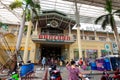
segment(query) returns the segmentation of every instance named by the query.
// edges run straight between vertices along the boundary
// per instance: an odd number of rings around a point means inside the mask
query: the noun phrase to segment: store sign
[[[114,42],[113,41],[112,46],[113,53],[118,53],[118,48],[116,43]]]
[[[109,44],[105,44],[105,50],[110,51],[110,45]]]
[[[70,40],[70,36],[66,36],[62,35],[64,36],[60,35],[46,35],[40,34],[39,36],[39,40],[40,39],[52,40],[59,41],[57,40],[61,41]]]

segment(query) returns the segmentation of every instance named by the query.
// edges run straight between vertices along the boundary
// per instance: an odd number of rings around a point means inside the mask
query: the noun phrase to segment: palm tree
[[[19,0],[21,1],[17,0],[16,1],[10,4],[9,6],[12,10],[16,8],[22,8],[23,10],[22,19],[19,32],[18,37],[17,43],[16,46],[16,51],[18,55],[19,51],[19,50],[21,42],[24,29],[25,23],[27,20],[31,25],[31,23],[33,19],[33,17],[37,18],[36,17],[38,18],[39,14],[38,12],[40,12],[40,4],[36,2],[35,2],[32,0],[21,0],[23,1]],[[32,27],[27,27],[30,28]],[[30,26],[29,24],[28,26]]]
[[[116,13],[120,13],[120,10],[113,11],[112,6],[112,0],[106,0],[105,11],[106,9],[107,14],[103,15],[99,17],[95,20],[95,24],[98,24],[98,22],[102,22],[101,27],[104,29],[106,29],[106,26],[109,25],[111,26],[111,28],[114,32],[116,39],[117,44],[118,46],[118,50],[120,54],[120,46],[119,35],[117,29],[116,23],[114,17],[114,16]]]
[[[12,10],[16,8],[22,8],[23,10],[22,19],[19,31],[18,38],[16,46],[16,54],[14,54],[18,56],[19,52],[19,50],[22,38],[24,29],[25,23],[27,20],[29,22],[28,29],[29,30],[31,30],[31,25],[32,27],[31,23],[32,25],[31,21],[32,23],[33,18],[37,18],[38,20],[39,16],[40,8],[40,4],[36,2],[35,2],[32,0],[21,0],[23,1],[19,0],[21,1],[17,0],[16,1],[10,4],[9,6]],[[28,33],[32,31],[28,31],[28,32],[26,40],[26,44],[28,44],[27,42],[29,40],[27,38],[29,38],[30,34]],[[25,50],[26,48],[26,51],[28,46],[29,45],[25,46]],[[28,51],[25,52],[27,53]],[[26,60],[25,61],[26,63]]]

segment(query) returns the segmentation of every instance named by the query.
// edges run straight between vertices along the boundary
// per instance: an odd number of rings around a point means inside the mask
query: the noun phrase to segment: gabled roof
[[[63,29],[68,29],[70,24],[71,29],[75,24],[76,23],[74,19],[73,21],[70,17],[69,19],[66,14],[55,10],[50,10],[48,11],[43,11],[43,12],[40,16],[39,25],[40,27],[44,27],[44,28],[49,26],[46,25],[49,25],[52,20],[53,22],[53,20],[57,22],[58,22],[58,28]]]

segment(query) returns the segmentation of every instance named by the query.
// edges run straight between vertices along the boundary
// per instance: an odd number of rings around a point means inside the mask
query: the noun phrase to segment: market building
[[[82,53],[80,54],[79,55],[77,39],[77,34],[76,29],[73,29],[74,25],[76,24],[75,20],[72,19],[67,17],[67,15],[61,12],[52,10],[50,11],[43,11],[43,13],[40,17],[40,19],[36,26],[35,27],[36,23],[34,23],[35,28],[33,31],[33,32],[29,38],[29,42],[28,53],[24,53],[26,36],[26,34],[24,31],[22,42],[20,49],[20,51],[22,58],[27,57],[27,60],[30,60],[35,63],[39,63],[37,62],[44,56],[50,58],[48,57],[59,58],[64,58],[66,61],[71,59],[75,59],[75,60],[79,59],[81,54],[83,59],[92,57],[91,58],[95,59],[101,56],[105,56],[111,54],[118,54],[117,47],[114,36],[113,32],[100,31],[100,29],[93,30],[86,27],[86,29],[82,29],[80,30],[81,36],[81,48]],[[13,33],[17,36],[18,31],[17,31],[19,27],[15,25],[11,26],[9,26],[8,32]],[[27,54],[27,56],[24,56],[24,54]],[[13,27],[14,29],[14,30],[12,29]]]

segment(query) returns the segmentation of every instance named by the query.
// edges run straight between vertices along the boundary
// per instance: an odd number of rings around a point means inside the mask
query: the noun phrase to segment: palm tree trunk
[[[18,52],[19,51],[22,38],[23,34],[23,31],[25,23],[25,13],[23,13],[22,22],[21,23],[19,32],[17,41],[16,46],[16,52]]]
[[[80,27],[80,18],[77,6],[77,4],[76,0],[75,1],[75,7],[76,9],[75,14],[76,22],[77,32],[77,36],[78,48],[79,54],[79,58],[82,58],[82,53],[81,44],[81,40]]]
[[[23,61],[26,63],[29,56],[28,55],[28,49],[30,38],[31,30],[32,26],[32,22],[30,21],[29,21],[27,33],[27,35],[26,39],[24,52]]]
[[[114,31],[116,39],[116,41],[118,48],[118,53],[120,56],[120,45],[119,36],[116,25],[114,25],[115,27],[114,26]]]

